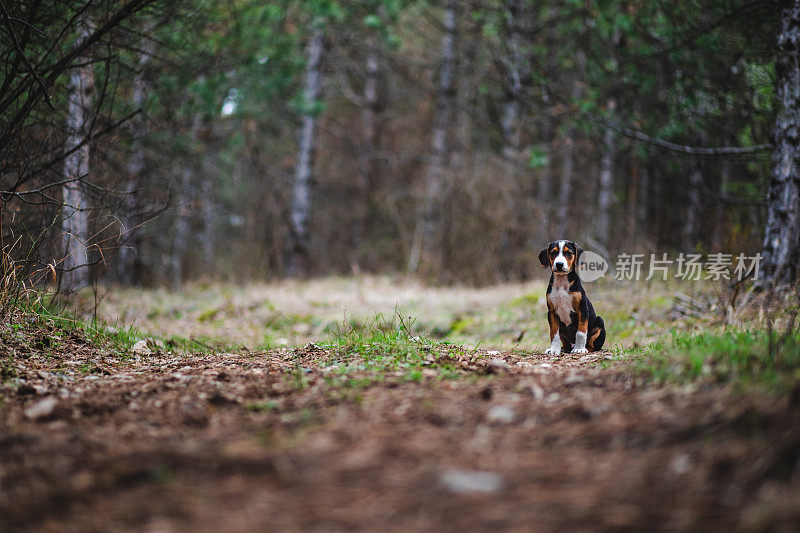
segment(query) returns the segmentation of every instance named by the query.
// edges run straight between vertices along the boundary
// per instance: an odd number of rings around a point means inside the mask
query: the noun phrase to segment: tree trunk
[[[556,181],[554,159],[554,149],[556,145],[556,131],[554,122],[551,81],[555,79],[559,72],[558,55],[554,52],[559,45],[560,39],[558,32],[558,25],[552,24],[545,32],[547,46],[550,51],[545,79],[542,83],[541,92],[542,109],[541,118],[542,122],[541,131],[541,136],[547,157],[538,185],[537,194],[538,204],[541,210],[542,230],[544,234],[544,241],[551,239],[556,228],[553,207],[553,200]],[[557,17],[559,12],[559,2],[553,1],[549,5],[550,17]],[[577,83],[574,91],[578,95]]]
[[[570,237],[566,233],[570,230],[570,209],[575,162],[574,157],[574,140],[572,136],[573,131],[570,127],[566,133],[561,172],[561,176],[556,216],[557,220],[556,228],[558,232],[555,238],[562,239],[566,239]]]
[[[290,232],[287,256],[287,275],[294,276],[307,273],[309,250],[309,232],[308,223],[311,212],[312,174],[316,113],[308,108],[303,116],[299,137],[299,150],[295,170],[292,201],[290,212]],[[306,47],[306,67],[304,85],[304,105],[311,107],[317,99],[320,92],[321,79],[320,72],[324,45],[322,27],[316,26]]]
[[[185,258],[189,249],[192,227],[192,214],[198,198],[197,189],[197,177],[199,173],[195,164],[195,148],[197,144],[202,118],[200,114],[196,114],[191,122],[188,135],[190,151],[174,170],[178,180],[176,195],[177,199],[172,238],[170,244],[170,281],[173,288],[180,289],[185,275]]]
[[[72,70],[68,87],[67,137],[66,146],[67,151],[74,150],[66,157],[64,171],[65,179],[72,180],[63,186],[62,233],[65,258],[62,265],[61,290],[73,291],[89,284],[89,256],[87,247],[89,238],[89,207],[83,185],[83,181],[89,173],[89,143],[85,141],[89,138],[94,88],[94,74],[92,65],[88,64]],[[84,39],[88,32],[88,28],[84,28]]]
[[[650,210],[653,193],[651,189],[650,169],[648,162],[640,162],[639,182],[637,187],[636,218],[637,233],[639,237],[647,238],[649,226],[653,221],[653,215]]]
[[[506,79],[505,83],[506,97],[500,122],[504,140],[504,144],[502,152],[504,159],[508,165],[510,176],[517,179],[521,137],[520,124],[520,104],[522,95],[525,61],[523,56],[521,30],[520,25],[522,14],[521,0],[509,0],[506,13],[507,23],[507,51],[508,57],[505,63]]]
[[[131,132],[133,139],[132,151],[127,166],[128,182],[122,204],[122,212],[120,217],[122,222],[122,236],[123,244],[119,250],[118,258],[119,278],[122,283],[130,285],[138,283],[141,275],[140,239],[139,226],[142,221],[139,212],[141,206],[137,205],[137,191],[142,188],[143,173],[145,166],[144,151],[140,142],[147,129],[143,110],[131,120]],[[153,51],[153,40],[145,38],[142,50],[139,55],[138,64],[139,68],[135,74],[132,85],[132,101],[134,109],[142,109],[146,98],[148,89],[144,76],[144,68],[151,58]]]
[[[177,191],[179,200],[176,209],[174,224],[174,233],[170,245],[170,282],[172,287],[177,290],[181,287],[184,274],[184,258],[188,248],[191,229],[191,207],[196,198],[193,180],[193,168],[188,165],[179,170],[179,190]]]
[[[703,180],[703,174],[698,162],[696,166],[689,175],[689,179],[686,217],[683,226],[683,247],[685,251],[690,251],[694,250],[698,233],[699,218],[701,210],[701,196],[700,192]]]
[[[203,265],[204,275],[211,277],[215,274],[214,268],[216,264],[215,247],[215,230],[217,226],[217,197],[218,171],[212,150],[214,143],[213,123],[208,123],[203,136],[208,143],[201,158],[200,180],[201,178],[200,191],[201,198],[200,213],[202,224],[202,228],[200,236]]]
[[[638,197],[638,190],[640,183],[640,170],[638,161],[634,159],[630,161],[630,177],[627,190],[627,223],[626,242],[632,243],[636,241],[637,233],[637,213],[636,209]]]
[[[553,222],[552,202],[554,178],[554,169],[553,160],[554,134],[553,119],[550,110],[545,109],[542,114],[542,144],[547,155],[546,161],[541,173],[536,192],[538,205],[541,207],[541,228],[544,234],[544,240],[549,240],[554,229]],[[543,104],[548,105],[549,95],[544,96],[547,92],[546,85],[543,89]]]
[[[379,100],[378,91],[380,67],[376,36],[372,35],[369,40],[366,61],[366,74],[363,95],[363,104],[361,113],[362,133],[362,144],[359,156],[359,180],[360,200],[353,240],[355,258],[359,257],[359,250],[364,240],[367,226],[368,227],[372,211],[371,198],[374,185],[374,169],[375,149],[378,138],[377,124],[379,109]],[[379,13],[383,10],[379,8]]]
[[[456,28],[456,0],[447,0],[444,13],[444,26],[445,32],[442,38],[442,52],[439,73],[438,95],[434,112],[431,152],[426,174],[426,184],[427,188],[421,211],[422,216],[417,216],[414,240],[408,264],[408,271],[415,272],[423,255],[431,264],[435,263],[433,256],[440,253],[443,242],[441,208],[444,191],[449,154],[448,130],[451,122],[454,94],[455,44]]]
[[[566,128],[565,134],[562,167],[557,209],[556,211],[558,238],[563,239],[568,238],[567,233],[571,228],[569,223],[571,218],[570,207],[572,203],[572,183],[574,178],[575,158],[575,128],[571,125]],[[573,83],[572,96],[575,105],[577,106],[582,96],[582,89],[581,84],[585,78],[586,56],[581,49],[576,54],[576,79]]]
[[[613,198],[613,184],[614,166],[616,154],[616,147],[614,131],[610,128],[607,128],[604,134],[603,147],[598,184],[598,194],[597,215],[595,225],[595,231],[597,239],[601,244],[607,248],[609,247],[610,230],[610,211]],[[612,114],[616,106],[616,101],[612,98],[608,103],[609,112]]]
[[[721,161],[720,174],[720,178],[718,188],[718,193],[716,209],[716,217],[717,222],[714,226],[713,233],[713,244],[716,251],[723,251],[723,231],[724,227],[722,222],[724,219],[725,205],[723,198],[726,193],[731,174],[731,159],[725,159]]]
[[[763,281],[767,283],[788,284],[797,281],[797,265],[800,255],[798,251],[800,235],[800,132],[800,62],[800,0],[781,0],[781,25],[777,39],[777,53],[775,65],[778,112],[773,132],[774,151],[773,156],[773,166],[767,198],[767,221],[762,248],[763,264]]]
[[[502,274],[508,279],[517,279],[525,276],[528,261],[525,255],[525,236],[529,227],[527,203],[529,190],[523,159],[522,132],[524,92],[526,85],[530,83],[528,72],[529,65],[524,48],[522,21],[525,20],[522,0],[509,0],[506,11],[506,31],[505,86],[506,96],[500,121],[504,142],[502,153],[506,177],[509,184],[506,202],[508,213],[506,219],[508,225],[503,231],[500,249]]]

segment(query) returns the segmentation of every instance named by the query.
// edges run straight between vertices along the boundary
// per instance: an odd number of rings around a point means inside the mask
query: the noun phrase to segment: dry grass
[[[545,278],[526,283],[496,285],[483,288],[426,286],[418,282],[383,276],[382,277],[326,278],[305,281],[296,280],[239,286],[227,284],[192,284],[181,290],[100,288],[97,317],[108,322],[135,326],[145,332],[169,338],[209,339],[252,349],[285,345],[302,345],[311,341],[324,342],[344,324],[357,327],[369,324],[379,314],[389,319],[398,312],[412,319],[414,329],[428,335],[468,346],[501,349],[541,350],[548,345],[544,295],[546,284]],[[608,348],[631,348],[657,340],[673,329],[689,330],[710,324],[709,317],[669,317],[675,288],[713,301],[714,286],[699,284],[688,286],[642,283],[632,286],[609,282],[587,283],[587,290],[598,313],[605,318],[609,334]],[[72,301],[73,309],[84,315],[94,312],[95,300],[92,292],[84,292]]]

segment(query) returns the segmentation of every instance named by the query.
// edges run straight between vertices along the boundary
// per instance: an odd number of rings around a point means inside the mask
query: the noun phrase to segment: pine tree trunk
[[[574,178],[575,160],[575,138],[576,132],[574,127],[570,125],[566,128],[564,142],[563,158],[556,216],[557,239],[569,239],[567,232],[571,230],[570,225],[571,214],[569,208],[572,203],[572,187]],[[583,96],[581,84],[585,78],[586,70],[586,55],[581,49],[576,54],[576,75],[577,79],[573,81],[572,96],[573,102],[577,105]]]
[[[369,39],[366,60],[366,74],[363,95],[363,104],[361,113],[362,133],[362,144],[359,156],[359,188],[360,192],[359,211],[354,229],[353,243],[355,256],[359,257],[359,250],[364,240],[372,211],[371,198],[374,182],[374,169],[375,151],[378,136],[377,127],[377,121],[379,109],[379,102],[378,91],[380,67],[376,38],[374,36]]]
[[[640,185],[640,169],[638,161],[634,159],[630,163],[630,177],[627,190],[627,223],[626,242],[632,243],[635,242],[637,235],[637,211],[638,189]]]
[[[713,233],[713,243],[716,250],[721,252],[723,248],[723,230],[725,229],[722,222],[724,219],[725,205],[723,197],[727,190],[728,183],[730,182],[731,170],[731,159],[725,159],[721,162],[720,173],[720,177],[718,189],[718,194],[716,210],[716,217],[717,222],[714,226]]]
[[[604,134],[603,146],[598,183],[598,194],[597,215],[595,223],[595,231],[597,239],[601,244],[607,248],[609,247],[610,229],[610,212],[613,196],[613,180],[616,151],[615,135],[611,128],[607,128]],[[608,108],[612,114],[616,105],[616,101],[612,99],[608,103]]]
[[[170,284],[175,289],[179,289],[182,284],[184,273],[184,258],[188,249],[191,227],[191,206],[197,198],[194,189],[192,166],[187,165],[179,171],[179,185],[177,193],[179,200],[176,210],[173,234],[170,251]]]
[[[561,170],[561,176],[556,215],[557,223],[557,239],[569,239],[568,233],[571,229],[570,224],[570,215],[569,206],[571,205],[572,185],[574,177],[575,160],[574,147],[574,141],[572,137],[572,129],[570,128],[567,132],[565,140],[566,145],[563,151],[563,158]]]
[[[200,182],[200,214],[202,222],[202,228],[200,237],[204,274],[212,277],[215,273],[214,269],[216,265],[215,244],[215,230],[218,226],[217,221],[217,185],[218,170],[210,148],[213,143],[213,124],[207,124],[207,132],[203,137],[209,140],[209,145],[201,157]]]
[[[542,117],[542,137],[547,154],[547,158],[538,183],[536,192],[538,204],[541,208],[542,214],[542,230],[545,235],[545,240],[549,240],[554,229],[553,224],[552,199],[553,193],[553,185],[555,181],[553,159],[552,155],[554,143],[554,134],[553,119],[549,110],[544,110]],[[545,101],[545,105],[549,102]]]
[[[701,208],[701,197],[700,190],[702,186],[703,178],[702,171],[698,164],[692,171],[689,176],[687,207],[683,229],[683,248],[687,251],[692,251],[695,246],[698,233],[698,227]]]
[[[137,204],[137,193],[142,187],[143,174],[145,166],[144,151],[140,141],[147,131],[145,117],[143,110],[131,120],[131,132],[133,139],[132,151],[127,166],[128,182],[122,204],[122,210],[120,218],[122,222],[122,236],[123,244],[119,251],[117,263],[119,270],[119,278],[121,282],[128,285],[138,283],[141,273],[140,242],[140,230],[139,226],[142,222],[138,212],[141,208]],[[132,85],[132,101],[134,109],[141,109],[144,104],[148,89],[144,76],[144,68],[149,61],[153,51],[152,40],[146,38],[139,56],[138,64],[139,68],[135,74]]]
[[[426,173],[426,192],[421,211],[421,216],[417,216],[414,239],[407,269],[412,272],[417,271],[422,255],[432,264],[436,262],[433,257],[440,254],[443,243],[441,210],[449,158],[449,141],[448,130],[451,122],[454,94],[455,45],[456,27],[456,0],[447,0],[444,13],[444,26],[445,32],[442,38],[438,91],[434,113],[431,152]]]
[[[63,247],[65,256],[62,265],[61,290],[73,291],[89,284],[89,256],[87,247],[89,238],[89,207],[82,181],[89,175],[89,143],[85,142],[89,136],[94,90],[94,74],[92,65],[88,64],[72,70],[68,87],[68,105],[66,150],[71,152],[65,159],[64,173],[67,180],[75,180],[64,185],[62,191],[63,196],[62,223]],[[88,29],[84,29],[84,35],[88,34]]]
[[[299,150],[297,158],[290,215],[290,229],[289,248],[287,254],[287,275],[294,276],[305,274],[308,268],[309,244],[309,231],[308,224],[311,213],[312,175],[316,115],[309,110],[303,117],[299,137]],[[320,93],[321,79],[320,73],[324,44],[323,39],[323,31],[321,27],[315,27],[306,48],[306,67],[304,85],[304,104],[310,106],[316,101]]]
[[[648,238],[648,224],[652,222],[653,217],[650,209],[653,193],[651,189],[650,168],[646,162],[642,162],[640,168],[639,183],[637,189],[636,216],[637,234],[641,237]]]
[[[775,66],[778,112],[773,132],[774,151],[773,156],[773,166],[767,198],[767,221],[762,248],[763,264],[763,279],[765,283],[786,284],[797,281],[797,264],[800,259],[799,247],[800,229],[800,0],[781,0],[781,25],[777,40],[777,54]]]

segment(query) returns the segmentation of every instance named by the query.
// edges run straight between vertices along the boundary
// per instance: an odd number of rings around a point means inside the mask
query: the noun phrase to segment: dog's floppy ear
[[[541,251],[540,252],[538,257],[542,267],[545,268],[551,267],[550,266],[548,257],[548,253],[549,245],[547,247]]]
[[[584,251],[577,243],[573,243],[575,244],[576,252],[576,256],[575,261],[577,262]]]

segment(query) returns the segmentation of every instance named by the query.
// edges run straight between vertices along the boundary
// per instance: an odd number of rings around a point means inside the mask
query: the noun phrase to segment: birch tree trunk
[[[430,261],[434,262],[432,256],[439,253],[443,244],[441,208],[449,156],[449,147],[448,130],[451,122],[454,94],[455,43],[456,29],[456,12],[457,1],[447,0],[444,12],[444,33],[441,44],[441,58],[436,106],[434,112],[431,152],[426,174],[426,192],[421,211],[421,218],[418,211],[414,239],[407,269],[411,272],[417,271],[422,254]]]
[[[89,175],[89,138],[94,88],[94,73],[91,63],[71,70],[68,88],[67,132],[66,149],[70,154],[65,158],[64,174],[66,180],[71,180],[64,185],[62,191],[63,208],[62,213],[62,233],[64,256],[60,289],[67,291],[73,291],[89,284],[89,256],[87,247],[89,238],[89,207],[82,181]],[[79,21],[84,26],[82,39],[87,36],[89,30],[85,21]]]
[[[780,29],[777,38],[777,53],[775,65],[778,112],[773,132],[774,149],[772,170],[767,198],[767,220],[762,249],[764,283],[789,284],[797,280],[800,240],[800,133],[800,52],[800,0],[782,0]]]
[[[554,191],[556,182],[555,173],[554,157],[553,157],[556,138],[552,104],[550,80],[555,79],[559,66],[557,53],[550,53],[548,61],[545,79],[542,83],[541,98],[543,111],[541,115],[542,123],[542,137],[546,147],[547,158],[537,188],[537,198],[542,211],[542,226],[545,241],[554,238],[553,232],[555,231],[553,205]],[[549,49],[554,51],[559,42],[558,29],[557,25],[551,25],[545,32],[546,42]],[[557,17],[559,11],[558,2],[550,2],[550,17]]]
[[[142,184],[143,173],[145,166],[144,151],[140,142],[147,129],[144,113],[140,112],[131,120],[131,132],[133,139],[132,151],[127,164],[128,181],[124,195],[121,215],[123,244],[119,251],[118,264],[120,281],[125,284],[133,284],[138,283],[141,271],[139,226],[142,218],[137,214],[138,208],[136,195]],[[142,110],[147,94],[147,86],[144,76],[144,68],[151,58],[153,51],[153,43],[151,39],[145,38],[138,60],[138,69],[134,76],[132,87],[132,101],[134,109]]]
[[[299,137],[299,150],[295,170],[292,200],[290,211],[290,231],[287,258],[287,274],[292,277],[305,273],[308,267],[309,241],[309,232],[308,223],[311,212],[312,172],[316,114],[310,109],[303,114]],[[318,97],[320,92],[321,79],[320,72],[324,45],[322,28],[318,25],[313,30],[311,37],[306,47],[306,66],[303,96],[305,105],[311,107]]]
[[[525,231],[529,225],[527,221],[526,194],[528,190],[522,158],[522,105],[524,88],[529,82],[528,69],[522,33],[523,7],[521,0],[509,0],[506,11],[506,43],[505,74],[506,96],[500,121],[504,142],[502,153],[506,177],[509,183],[506,201],[508,216],[508,226],[503,231],[500,249],[503,274],[513,279],[525,275],[526,258],[520,254],[525,248]]]
[[[524,61],[520,31],[521,5],[521,0],[509,0],[506,13],[508,29],[507,40],[508,57],[505,62],[506,76],[506,89],[507,93],[500,122],[504,140],[503,156],[508,165],[510,174],[515,180],[517,177],[521,136],[519,123],[520,109],[520,103],[523,87],[523,77]]]

